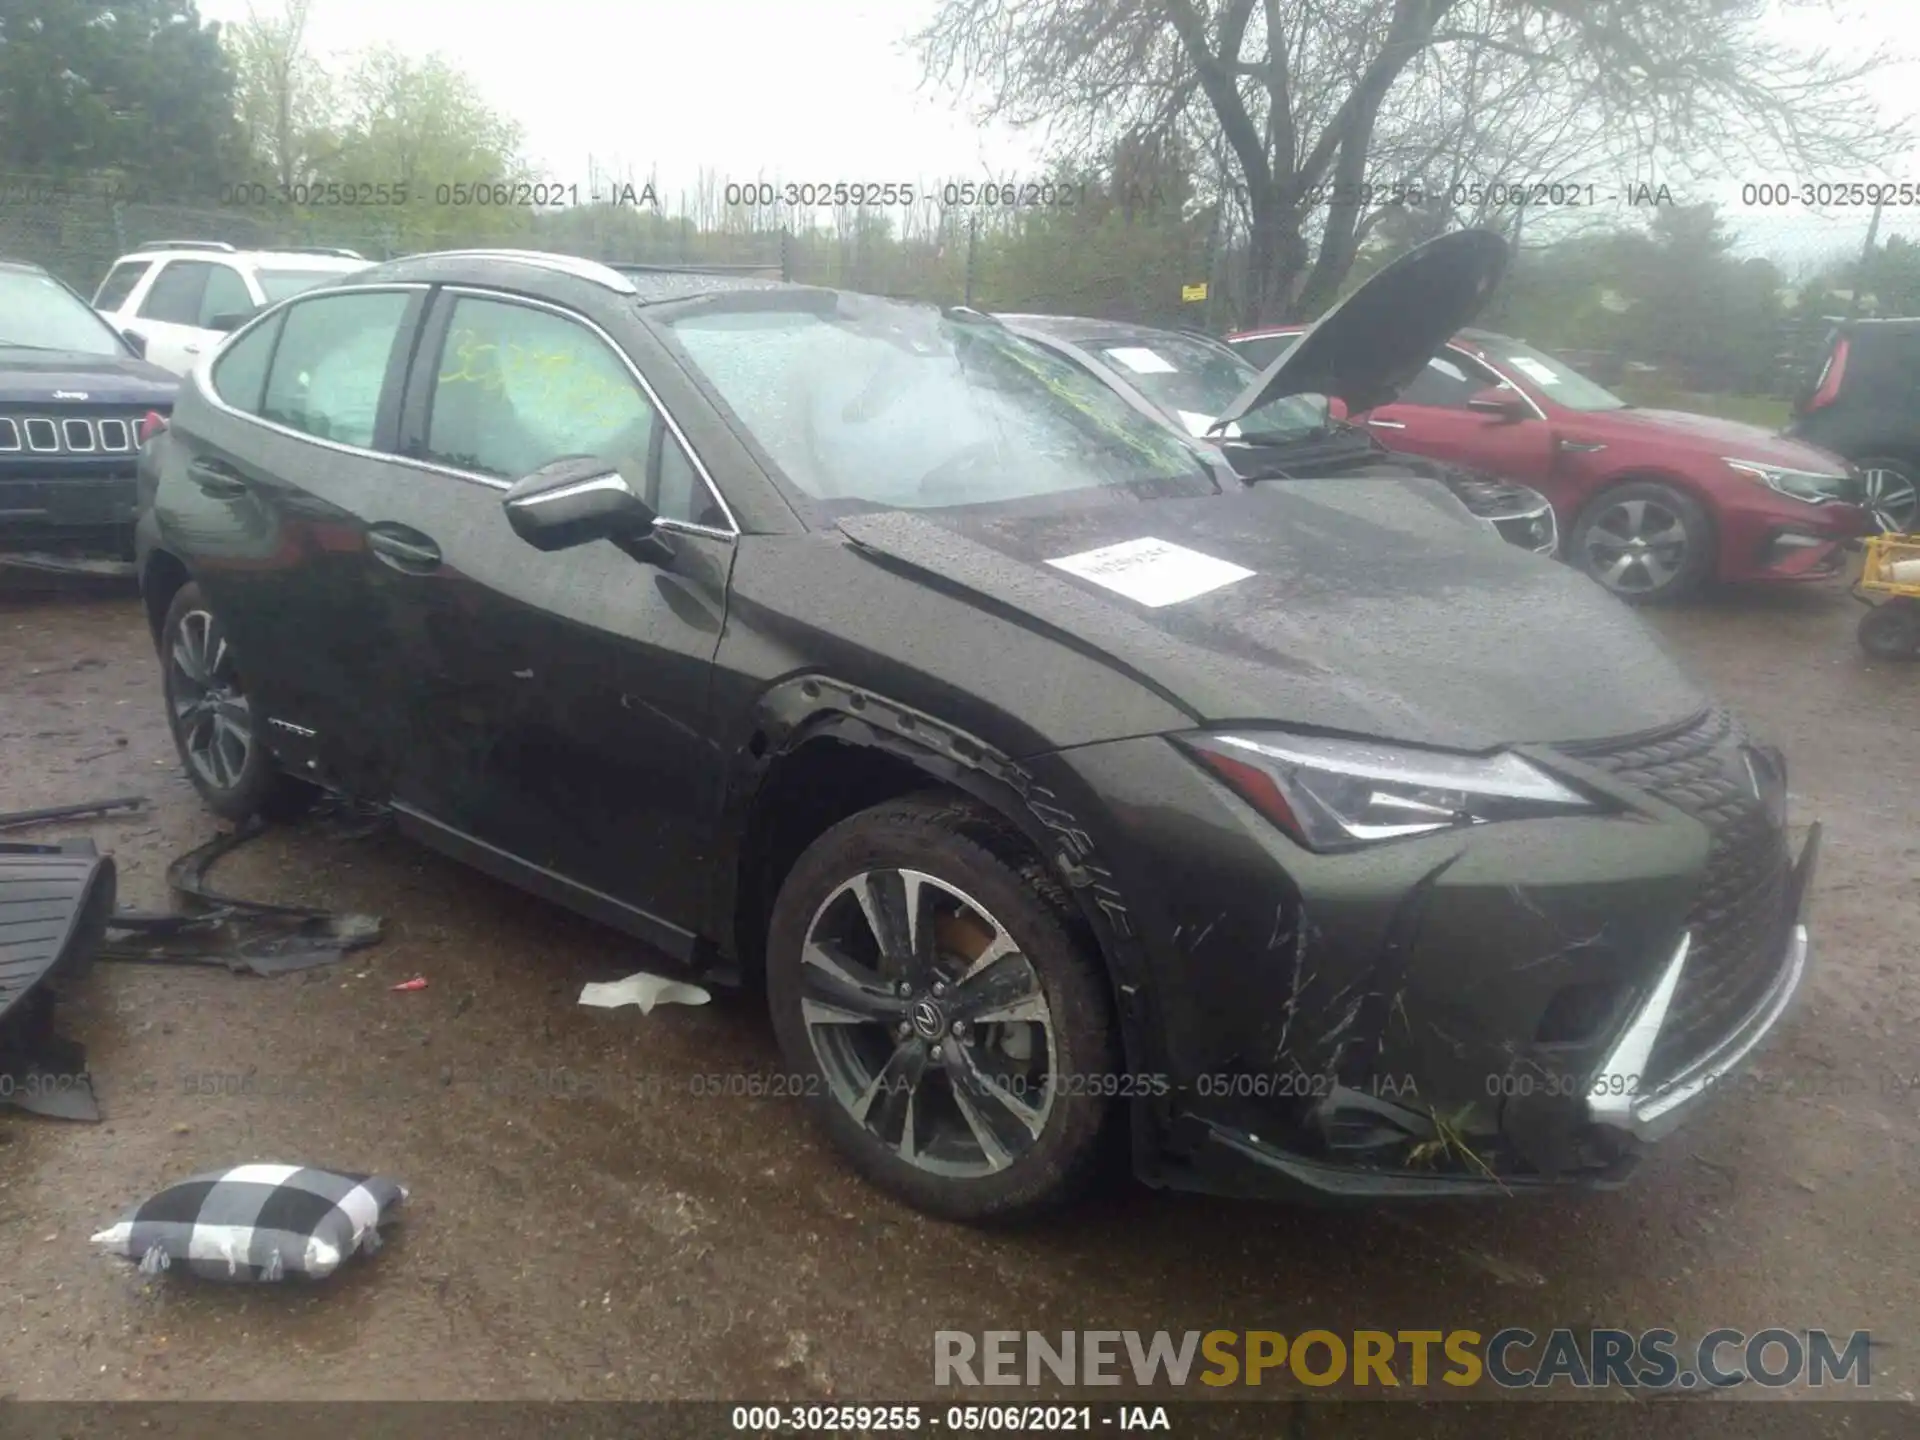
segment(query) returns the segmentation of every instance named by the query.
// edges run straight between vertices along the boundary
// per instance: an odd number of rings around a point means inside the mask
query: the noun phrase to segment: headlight
[[[1601,805],[1515,754],[1469,756],[1358,741],[1266,733],[1187,736],[1182,741],[1203,764],[1295,840],[1315,851],[1333,851],[1497,821],[1531,819],[1598,811]]]
[[[1721,457],[1730,468],[1757,479],[1783,495],[1817,504],[1840,499],[1849,479],[1847,475],[1804,471],[1730,457]]]

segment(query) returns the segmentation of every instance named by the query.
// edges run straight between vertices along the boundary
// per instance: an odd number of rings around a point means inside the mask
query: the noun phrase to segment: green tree
[[[473,80],[436,53],[415,58],[383,45],[362,53],[343,82],[346,105],[337,157],[327,167],[327,177],[343,183],[406,186],[410,203],[397,211],[397,242],[415,249],[474,239],[477,234],[498,241],[528,234],[534,224],[530,210],[467,194],[465,204],[437,202],[437,186],[494,186],[525,178],[519,126],[488,103]]]
[[[203,23],[192,0],[0,0],[0,168],[58,177],[119,171],[152,192],[173,191],[187,198],[210,193],[237,168],[243,153],[233,113],[233,79],[219,43],[219,26]]]
[[[248,19],[226,27],[220,36],[235,77],[234,109],[255,173],[284,188],[317,179],[324,164],[338,154],[342,142],[336,128],[336,107],[331,76],[305,45],[305,32],[313,0],[290,0],[278,14],[250,13]]]

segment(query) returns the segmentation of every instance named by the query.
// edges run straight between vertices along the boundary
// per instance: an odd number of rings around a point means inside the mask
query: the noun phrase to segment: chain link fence
[[[1235,295],[1245,290],[1245,246],[1202,226],[1172,236],[1151,226],[1101,231],[1098,245],[1000,217],[955,210],[917,217],[883,211],[720,213],[699,224],[692,216],[602,204],[555,210],[452,209],[423,197],[402,209],[162,203],[127,196],[108,181],[96,186],[0,174],[0,254],[44,265],[87,295],[121,254],[163,240],[223,241],[243,250],[315,245],[350,248],[374,261],[426,249],[499,246],[558,250],[612,263],[724,271],[984,309],[1074,314],[1220,333],[1233,327]],[[1872,225],[1881,258],[1862,269],[1868,217],[1849,214],[1725,218],[1742,260],[1771,262],[1771,279],[1745,296],[1742,312],[1717,316],[1701,328],[1720,333],[1719,354],[1681,353],[1668,332],[1622,317],[1615,292],[1633,293],[1634,275],[1589,274],[1567,282],[1564,304],[1519,303],[1565,253],[1531,227],[1486,322],[1556,352],[1597,380],[1639,399],[1726,394],[1782,408],[1818,367],[1834,323],[1850,318],[1920,315],[1920,259],[1910,276],[1889,264],[1920,225],[1908,212],[1890,212]]]

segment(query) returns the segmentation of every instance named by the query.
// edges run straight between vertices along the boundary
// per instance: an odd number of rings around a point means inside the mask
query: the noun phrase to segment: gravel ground
[[[935,1329],[1477,1328],[1578,1326],[1872,1329],[1875,1395],[1913,1398],[1920,1244],[1914,1229],[1920,1062],[1909,1039],[1920,1005],[1910,963],[1920,926],[1920,814],[1913,803],[1920,670],[1870,666],[1852,641],[1856,607],[1831,590],[1734,596],[1653,619],[1677,651],[1791,757],[1794,815],[1829,827],[1813,908],[1817,966],[1800,1008],[1763,1058],[1772,1093],[1743,1087],[1666,1146],[1625,1192],[1460,1207],[1324,1212],[1166,1196],[1123,1185],[1070,1218],[1024,1234],[982,1234],[925,1220],[862,1186],[822,1147],[790,1099],[709,1093],[700,1076],[769,1075],[781,1068],[768,1025],[745,1003],[604,1013],[574,1003],[580,987],[645,965],[636,945],[389,835],[349,841],[315,826],[275,830],[221,864],[217,884],[240,894],[384,914],[389,938],[344,964],[270,981],[181,967],[98,966],[63,1010],[64,1030],[85,1043],[108,1118],[95,1126],[0,1113],[0,1339],[0,1392],[21,1398],[931,1398]],[[160,712],[158,672],[134,597],[110,591],[0,597],[0,810],[136,791],[154,802],[146,812],[32,833],[92,835],[117,861],[124,905],[163,907],[167,861],[216,832],[179,771]],[[388,1249],[321,1286],[242,1290],[147,1278],[90,1253],[85,1237],[139,1196],[185,1174],[253,1159],[286,1159],[392,1172],[415,1193]],[[252,1077],[249,1095],[210,1096],[207,1076]],[[398,994],[389,987],[419,974],[430,987]]]

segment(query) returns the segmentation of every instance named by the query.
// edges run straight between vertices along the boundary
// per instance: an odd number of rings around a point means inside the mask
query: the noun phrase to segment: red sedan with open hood
[[[1848,462],[1815,447],[1753,426],[1697,414],[1632,406],[1557,359],[1525,343],[1484,330],[1460,331],[1394,401],[1357,416],[1390,448],[1496,472],[1535,487],[1553,502],[1565,541],[1561,553],[1625,600],[1644,602],[1679,600],[1710,581],[1789,581],[1828,577],[1842,568],[1845,542],[1878,529],[1864,510],[1846,500],[1853,487]],[[1309,328],[1286,325],[1227,337],[1255,365],[1267,365]]]

